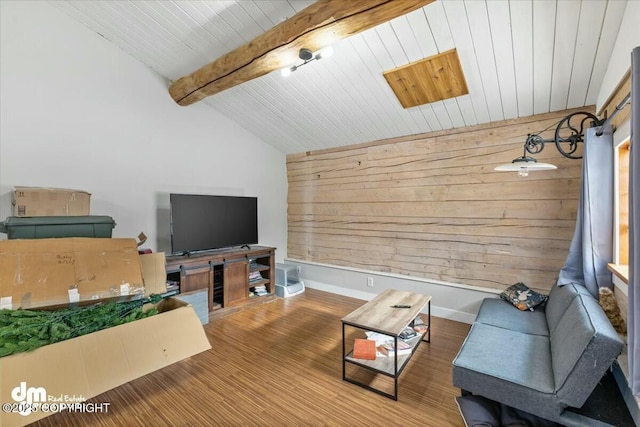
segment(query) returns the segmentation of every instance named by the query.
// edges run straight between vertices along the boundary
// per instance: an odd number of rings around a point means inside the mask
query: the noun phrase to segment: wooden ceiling
[[[624,0],[438,0],[414,11],[334,43],[334,57],[311,62],[286,78],[273,72],[225,90],[202,101],[286,154],[361,143],[394,137],[449,129],[595,104],[627,4]],[[63,12],[116,45],[168,80],[167,85],[248,43],[312,4],[310,0],[244,0],[240,1],[52,1]],[[452,50],[456,49],[469,94],[404,109],[382,73]]]
[[[434,1],[435,0],[317,0],[317,1],[249,42],[235,49],[187,76],[182,77],[170,86],[169,91],[173,99],[181,105],[188,105],[224,90],[298,62],[298,52],[303,48],[312,51],[317,51],[338,41],[410,12]]]

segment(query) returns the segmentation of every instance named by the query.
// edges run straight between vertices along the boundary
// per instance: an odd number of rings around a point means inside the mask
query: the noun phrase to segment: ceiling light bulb
[[[286,67],[281,69],[281,75],[284,77],[288,77],[291,73],[292,71],[290,67]]]
[[[518,176],[523,178],[528,176],[529,174],[529,169],[526,167],[521,167],[518,172]]]
[[[327,46],[319,51],[317,55],[317,57],[318,59],[323,58],[327,58],[332,56],[334,52],[333,47],[331,46]]]

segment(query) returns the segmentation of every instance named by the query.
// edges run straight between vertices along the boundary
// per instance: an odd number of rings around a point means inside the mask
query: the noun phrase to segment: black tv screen
[[[257,197],[216,196],[210,195],[176,194],[170,194],[171,242],[172,253],[177,254],[254,244],[258,243],[258,220]]]

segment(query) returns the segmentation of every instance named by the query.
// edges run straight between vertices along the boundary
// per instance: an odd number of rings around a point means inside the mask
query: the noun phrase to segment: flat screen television
[[[219,196],[211,195],[176,194],[170,193],[170,220],[171,250],[173,254],[186,254],[194,252],[254,244],[258,244],[258,214],[256,197]]]

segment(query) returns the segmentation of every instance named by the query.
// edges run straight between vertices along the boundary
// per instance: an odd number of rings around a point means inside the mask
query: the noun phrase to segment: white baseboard
[[[355,290],[306,279],[304,281],[307,288],[316,289],[336,294],[363,300],[368,301],[374,298],[378,294],[368,292]],[[476,314],[467,313],[435,305],[432,301],[431,313],[433,316],[470,324],[475,320]]]
[[[345,296],[363,300],[368,301],[374,298],[377,294],[366,292],[343,288],[341,287],[323,283],[307,279],[305,279],[305,284],[307,288],[317,289],[323,291]]]
[[[470,324],[474,321],[483,298],[497,298],[500,290],[479,287],[384,272],[373,271],[288,258],[285,263],[298,266],[299,275],[307,287],[368,301],[386,289],[395,289],[419,293],[432,296],[431,312],[434,316]]]

